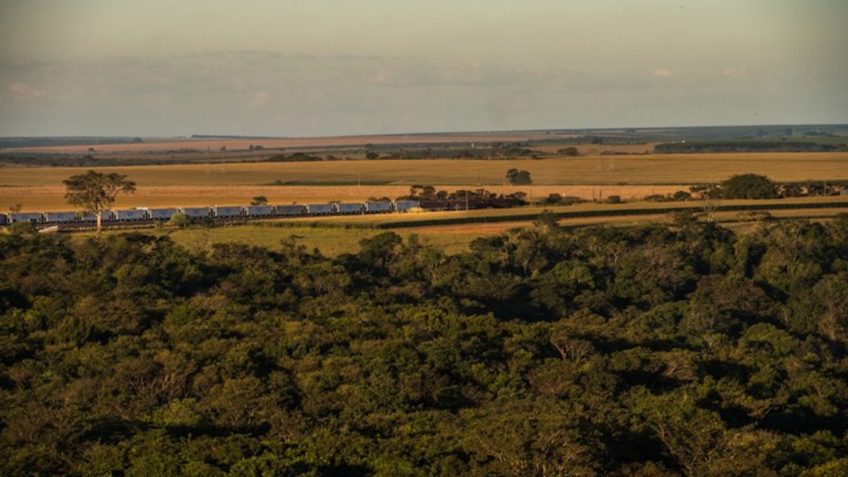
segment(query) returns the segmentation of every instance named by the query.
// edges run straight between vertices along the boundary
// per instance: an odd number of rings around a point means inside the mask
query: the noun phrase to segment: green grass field
[[[590,202],[568,206],[531,206],[507,209],[487,209],[464,211],[427,212],[392,214],[360,215],[276,219],[268,222],[277,222],[289,225],[310,224],[342,227],[346,226],[363,227],[391,228],[392,224],[400,223],[429,222],[443,220],[449,222],[479,219],[496,221],[498,217],[507,216],[512,218],[508,221],[531,221],[543,211],[549,211],[553,213],[609,212],[612,216],[618,211],[625,211],[642,209],[701,208],[708,206],[763,206],[810,205],[834,203],[848,203],[845,197],[834,196],[832,197],[813,197],[765,200],[725,200],[717,201],[657,202],[635,201],[618,204],[611,204]]]
[[[387,231],[381,230],[333,228],[313,227],[291,227],[279,228],[248,224],[217,227],[212,228],[198,227],[167,231],[148,229],[139,232],[161,236],[166,234],[177,243],[191,249],[205,250],[217,243],[237,243],[274,249],[279,248],[281,241],[294,237],[297,241],[311,250],[317,248],[326,256],[336,256],[346,253],[353,253],[359,250],[359,241]],[[395,231],[406,240],[415,233],[422,243],[436,246],[448,253],[456,253],[466,250],[469,243],[477,237],[488,234],[483,232],[477,233],[445,232],[441,230],[428,229],[424,230],[407,229]],[[94,235],[88,232],[74,236],[74,239]],[[105,234],[121,234],[127,232],[121,231],[109,231]]]
[[[318,219],[294,219],[212,227],[192,227],[184,229],[143,229],[142,233],[169,236],[178,244],[197,250],[205,250],[217,243],[238,243],[275,249],[279,247],[281,242],[292,237],[310,249],[316,248],[329,257],[357,251],[361,240],[389,231],[394,231],[407,240],[415,233],[422,243],[433,245],[451,254],[465,251],[473,240],[479,237],[502,234],[513,229],[532,226],[535,218],[543,209],[539,207],[525,207],[517,215],[515,209],[435,213],[404,214],[376,216],[338,217]],[[848,201],[837,198],[816,198],[775,201],[726,201],[724,205],[741,205],[755,203],[765,206],[792,203],[814,206],[821,203],[837,201],[845,205],[833,208],[805,208],[784,210],[774,209],[768,212],[776,220],[829,220],[841,213],[848,213]],[[668,223],[671,219],[667,212],[632,215],[605,215],[562,219],[557,222],[560,226],[571,228],[591,226],[609,226],[620,227],[637,226],[653,223]],[[553,212],[587,210],[613,213],[624,210],[655,209],[672,206],[689,207],[698,202],[662,204],[642,202],[615,206],[600,204],[585,204],[580,206],[549,208]],[[742,232],[761,222],[760,218],[743,211],[718,211],[713,216],[714,220],[723,225]],[[478,217],[495,217],[506,213],[511,214],[508,221],[489,223],[451,223],[448,219],[441,225],[430,222],[434,217],[449,219],[461,216],[471,219]],[[426,225],[391,228],[392,221],[411,219],[429,220]],[[74,237],[91,236],[90,231]],[[109,235],[125,231],[107,231]],[[368,228],[373,226],[386,228]]]

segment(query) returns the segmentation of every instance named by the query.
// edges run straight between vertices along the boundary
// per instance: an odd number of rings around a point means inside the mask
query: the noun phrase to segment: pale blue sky
[[[1,0],[0,15],[0,135],[182,135],[200,133],[292,136],[426,131],[686,125],[848,122],[848,0],[620,0],[551,1],[339,0],[279,1],[161,0]]]

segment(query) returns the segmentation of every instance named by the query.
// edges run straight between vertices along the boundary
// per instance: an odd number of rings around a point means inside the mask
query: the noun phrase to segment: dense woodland
[[[414,239],[404,242],[391,231],[362,242],[360,252],[330,260],[290,240],[279,251],[221,244],[208,251],[183,250],[168,239],[137,234],[81,239],[18,232],[0,238],[0,475],[182,475],[211,476],[368,475],[391,476],[457,475],[848,476],[848,216],[828,223],[764,222],[745,236],[682,216],[667,225],[561,231],[547,221],[505,236],[477,239],[466,254],[449,256]]]

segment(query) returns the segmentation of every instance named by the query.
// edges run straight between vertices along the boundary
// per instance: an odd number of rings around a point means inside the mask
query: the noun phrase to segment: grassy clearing
[[[359,250],[359,241],[372,237],[386,231],[379,230],[316,228],[285,228],[279,229],[247,225],[206,229],[186,229],[174,232],[171,236],[176,242],[189,247],[207,248],[214,243],[234,242],[273,248],[279,247],[281,241],[293,236],[301,243],[310,248],[316,248],[329,257],[347,253],[353,253]],[[422,243],[431,244],[451,254],[467,250],[467,246],[471,241],[485,233],[468,234],[464,233],[445,233],[439,230],[423,230],[410,229],[395,231],[406,240],[413,234],[418,234]]]
[[[779,207],[803,205],[829,204],[833,203],[848,204],[845,197],[810,197],[803,198],[764,200],[730,200],[707,202],[698,201],[680,202],[653,202],[637,201],[620,204],[587,203],[570,206],[533,206],[509,209],[489,209],[465,211],[431,212],[396,214],[317,217],[290,219],[279,219],[267,222],[271,224],[277,223],[294,224],[311,224],[332,226],[375,227],[391,228],[393,224],[403,223],[426,222],[429,227],[431,222],[444,220],[448,224],[453,221],[475,220],[475,219],[496,221],[503,216],[504,222],[531,221],[543,211],[549,211],[553,213],[582,213],[587,212],[596,213],[609,212],[610,216],[622,211],[679,208],[702,208],[710,204],[722,207],[731,206],[746,206]]]
[[[414,231],[419,234],[426,233],[464,234],[473,236],[494,235],[504,233],[511,229],[532,226],[533,220],[490,223],[479,223],[403,228],[394,229],[400,231]],[[556,222],[561,226],[571,228],[589,226],[637,226],[652,223],[666,223],[671,221],[671,217],[667,214],[639,214],[641,215],[585,217],[563,219]],[[813,220],[830,219],[839,214],[848,213],[848,203],[845,207],[822,209],[807,209],[773,210],[768,211],[772,218],[780,220],[787,219],[809,219]],[[760,222],[756,217],[744,212],[729,211],[716,213],[712,216],[716,222],[724,224],[751,223]]]
[[[382,230],[300,227],[288,228],[272,228],[253,225],[234,225],[225,227],[204,228],[200,227],[174,230],[141,230],[140,232],[159,236],[167,235],[177,243],[191,249],[207,250],[217,243],[234,243],[278,249],[282,241],[294,236],[296,240],[311,249],[317,248],[325,255],[334,257],[346,253],[353,253],[359,250],[359,241],[386,232]],[[410,235],[417,234],[422,243],[434,245],[451,254],[465,251],[472,240],[487,233],[447,233],[436,229],[426,230],[406,229],[395,231],[407,241]],[[78,235],[74,235],[75,239],[92,235],[94,233],[84,233]],[[107,234],[116,234],[127,233],[121,231],[108,231]]]
[[[344,223],[332,224],[337,226],[298,226],[297,222],[289,222],[286,227],[271,227],[259,224],[235,225],[210,228],[199,227],[175,230],[143,230],[142,233],[170,236],[175,242],[188,248],[204,250],[217,243],[236,243],[277,249],[281,242],[293,236],[301,243],[311,249],[316,248],[329,257],[359,251],[359,241],[387,231],[394,231],[407,240],[415,233],[423,243],[434,245],[450,254],[465,252],[472,241],[478,237],[504,234],[513,229],[533,226],[532,220],[519,220],[510,222],[437,225],[392,229],[346,228]],[[571,228],[591,226],[608,226],[621,227],[638,226],[654,223],[665,223],[670,221],[668,214],[645,214],[641,215],[585,217],[564,219],[557,222],[560,226]],[[848,213],[848,205],[839,208],[817,209],[769,210],[773,218],[781,220],[806,219],[811,220],[829,220],[841,213]],[[745,212],[730,211],[713,214],[717,222],[738,232],[745,232],[761,222]],[[91,232],[73,236],[76,238],[90,236]],[[126,233],[119,231],[106,231],[107,234]]]

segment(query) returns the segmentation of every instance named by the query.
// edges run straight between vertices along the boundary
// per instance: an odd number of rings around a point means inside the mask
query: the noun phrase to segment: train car
[[[243,206],[213,206],[211,210],[214,217],[219,218],[230,218],[241,217],[243,214]]]
[[[47,212],[43,214],[45,223],[69,223],[78,221],[77,214],[76,212]]]
[[[147,209],[119,209],[112,211],[114,220],[119,221],[138,221],[145,220],[148,218]]]
[[[87,212],[80,215],[80,222],[96,222],[97,215],[91,212]],[[101,222],[104,222],[112,220],[112,214],[108,211],[101,211],[100,216],[101,214]]]
[[[363,203],[336,203],[336,209],[337,213],[342,214],[362,214],[364,211],[364,207]]]
[[[21,222],[40,223],[43,221],[43,217],[41,213],[31,212],[16,212],[9,214],[9,222],[12,223]]]
[[[421,207],[421,202],[417,200],[396,200],[394,203],[394,210],[400,212],[406,212],[412,209]]]
[[[511,208],[520,206],[526,203],[522,200],[517,198],[505,197],[500,198],[494,198],[489,200],[488,207],[493,208]]]
[[[308,215],[329,215],[337,213],[337,209],[335,204],[307,204],[306,206]]]
[[[423,200],[419,202],[419,207],[424,210],[433,211],[460,210],[465,210],[465,202],[464,200],[460,206],[458,201],[440,200]]]
[[[207,207],[186,207],[178,209],[180,212],[187,216],[191,218],[206,218],[210,217],[210,209]]]
[[[392,203],[389,201],[369,201],[365,203],[365,213],[387,213],[392,211]]]
[[[266,205],[256,205],[254,206],[247,206],[245,209],[247,216],[254,217],[262,217],[271,216],[274,214],[274,210],[272,206]]]
[[[160,209],[148,209],[148,214],[150,219],[157,220],[169,220],[174,214],[178,213],[178,208],[162,208]]]
[[[278,216],[300,216],[305,215],[309,212],[305,205],[278,205],[274,207],[274,214]]]

